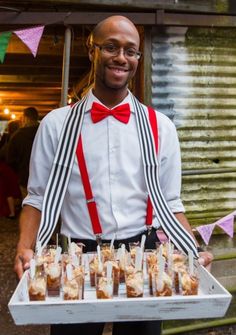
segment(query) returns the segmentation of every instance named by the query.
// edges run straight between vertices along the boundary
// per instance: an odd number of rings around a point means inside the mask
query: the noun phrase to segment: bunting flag
[[[234,232],[234,216],[236,216],[236,211],[235,211],[231,213],[211,224],[205,225],[204,225],[196,227],[196,229],[199,233],[204,241],[207,246],[208,244],[210,239],[214,228],[217,226],[221,228],[226,234],[232,238],[233,238]]]
[[[157,230],[156,232],[157,236],[161,243],[164,243],[168,241],[168,238],[165,233],[161,230]]]
[[[11,32],[4,32],[0,34],[0,59],[1,63],[3,63],[5,56],[9,41],[11,36]]]
[[[215,222],[221,228],[232,238],[234,233],[234,216],[236,216],[236,211],[233,212],[222,218]]]
[[[32,54],[33,54],[35,58],[37,53],[38,48],[44,29],[45,26],[40,26],[38,27],[25,29],[23,30],[19,30],[13,31],[23,42],[30,50]]]
[[[212,234],[213,230],[215,226],[215,224],[207,224],[209,225],[204,225],[197,227],[196,228],[196,229],[199,233],[204,241],[206,245],[208,245],[210,238]]]
[[[234,233],[234,217],[231,217],[226,220],[220,223],[218,223],[218,226],[222,228],[226,233],[227,234],[232,238]]]

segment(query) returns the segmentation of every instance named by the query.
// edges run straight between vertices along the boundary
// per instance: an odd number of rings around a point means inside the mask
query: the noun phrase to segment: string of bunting
[[[21,40],[28,48],[30,50],[34,57],[36,57],[39,45],[44,29],[45,26],[36,26],[38,27],[29,28],[21,30],[16,30],[12,32],[4,32],[0,34],[0,62],[3,63],[5,58],[5,56],[10,39],[13,33],[18,36]]]
[[[234,218],[236,215],[236,211],[233,211],[233,212],[220,219],[215,222],[211,224],[203,225],[196,227],[197,232],[198,231],[206,245],[208,245],[209,242],[213,231],[216,226],[220,227],[226,234],[232,238],[233,238],[234,232]]]
[[[208,245],[214,229],[217,226],[221,228],[226,234],[232,238],[233,238],[234,232],[234,218],[236,215],[236,211],[233,211],[233,212],[220,219],[213,223],[212,224],[202,225],[195,228],[192,231],[197,230],[206,245]],[[168,241],[168,237],[166,236],[162,230],[157,230],[157,235],[159,239],[162,243]]]

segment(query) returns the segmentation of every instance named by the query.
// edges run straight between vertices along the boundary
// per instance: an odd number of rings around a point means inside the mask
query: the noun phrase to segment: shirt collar
[[[92,89],[90,89],[87,95],[87,101],[86,108],[86,112],[89,112],[91,109],[93,102],[97,102],[106,107],[97,97],[93,94]],[[123,101],[118,104],[119,105],[113,106],[116,107],[122,104],[129,103],[131,112],[135,113],[134,112],[134,110],[131,97],[131,93],[128,89],[128,94]]]

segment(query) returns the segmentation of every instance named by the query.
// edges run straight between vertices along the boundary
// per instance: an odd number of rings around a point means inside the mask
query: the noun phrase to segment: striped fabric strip
[[[195,241],[191,235],[190,235],[176,218],[169,208],[165,199],[162,193],[158,178],[158,165],[154,142],[153,139],[147,113],[140,102],[132,95],[132,98],[136,113],[137,126],[139,135],[141,150],[144,166],[144,171],[147,187],[155,213],[160,223],[163,230],[177,248],[188,254],[188,250],[193,250],[194,257],[198,258],[198,254]]]
[[[47,244],[53,232],[58,221],[61,209],[71,173],[74,162],[75,154],[79,135],[81,131],[86,102],[86,97],[72,106],[65,120],[60,137],[58,146],[44,196],[42,210],[41,219],[37,239],[41,241],[42,246]]]

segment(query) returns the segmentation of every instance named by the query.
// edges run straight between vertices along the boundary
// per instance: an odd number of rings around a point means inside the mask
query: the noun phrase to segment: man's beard
[[[118,91],[127,87],[128,85],[128,81],[127,81],[122,84],[115,84],[115,83],[113,84],[107,81],[106,78],[103,78],[102,82],[104,86],[105,87],[110,90],[117,91]]]

